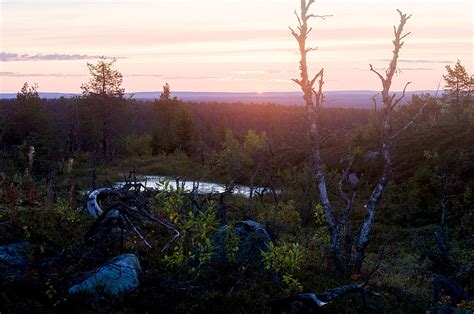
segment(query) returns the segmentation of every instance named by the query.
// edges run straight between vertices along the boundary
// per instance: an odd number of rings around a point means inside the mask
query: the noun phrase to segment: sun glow
[[[129,91],[157,90],[167,81],[176,90],[203,91],[293,91],[298,88],[290,79],[299,76],[295,64],[298,59],[297,47],[287,27],[295,23],[292,13],[300,1],[274,0],[270,8],[267,0],[244,0],[223,2],[215,0],[193,1],[158,1],[144,0],[146,9],[137,8],[135,1],[122,0],[112,7],[109,0],[86,1],[32,0],[13,1],[0,0],[0,92],[17,92],[25,81],[38,82],[41,91],[79,92],[81,84],[88,75],[86,62],[92,62],[100,55],[118,58],[117,67],[124,75],[124,87]],[[333,14],[331,18],[315,22],[309,43],[319,49],[308,56],[311,73],[325,67],[327,75],[325,90],[374,89],[378,82],[368,70],[368,63],[372,62],[376,68],[386,64],[382,59],[391,51],[391,23],[397,23],[394,13],[397,6],[415,17],[410,25],[411,34],[401,57],[400,68],[402,77],[394,83],[394,89],[402,89],[405,80],[413,81],[411,89],[435,89],[446,65],[461,60],[469,73],[473,70],[472,23],[472,3],[468,0],[452,1],[448,7],[444,1],[429,1],[388,0],[382,5],[374,5],[374,0],[362,0],[355,5],[346,1],[339,3],[327,0],[318,0],[317,12]],[[130,12],[141,17],[131,23]],[[35,60],[20,57],[24,55],[37,56]],[[16,60],[8,59],[11,54],[17,55]],[[362,22],[359,16],[371,16]]]

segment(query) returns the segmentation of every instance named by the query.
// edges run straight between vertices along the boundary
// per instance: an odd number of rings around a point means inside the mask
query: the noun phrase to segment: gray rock
[[[20,266],[24,265],[28,263],[28,255],[30,248],[30,243],[26,242],[17,243],[8,245],[0,246],[0,263],[16,266]]]
[[[380,155],[380,153],[378,152],[372,151],[368,151],[366,156],[369,161],[375,161]]]
[[[73,295],[78,294],[82,294],[95,296],[104,295],[114,297],[120,297],[136,289],[139,285],[139,280],[138,276],[141,271],[141,267],[137,256],[133,254],[124,254],[114,258],[101,267],[93,274],[85,280],[69,289],[69,294]]]
[[[238,248],[239,248],[235,255],[235,262],[238,264],[245,264],[249,262],[253,262],[257,263],[261,262],[261,250],[266,251],[271,240],[266,230],[257,222],[250,220],[246,220],[244,221],[239,221],[234,223],[234,233],[239,239]],[[213,239],[214,245],[217,245],[217,251],[215,257],[215,261],[222,262],[227,260],[226,239],[227,238],[228,226],[224,224],[216,233]]]
[[[351,185],[356,185],[359,181],[359,179],[355,173],[350,173],[348,177],[348,180]]]

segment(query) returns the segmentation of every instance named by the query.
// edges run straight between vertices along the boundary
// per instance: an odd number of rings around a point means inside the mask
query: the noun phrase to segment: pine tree
[[[25,82],[20,91],[17,93],[15,110],[12,115],[11,123],[12,125],[11,130],[13,143],[22,144],[27,138],[29,136],[37,135],[39,138],[44,139],[50,135],[51,120],[42,103],[37,90],[39,85],[35,84],[29,84]]]
[[[163,101],[170,100],[171,96],[171,94],[170,87],[168,83],[165,83],[165,85],[163,85],[163,90],[161,94],[160,95],[160,100]]]
[[[91,124],[90,129],[95,129],[98,140],[95,145],[100,144],[102,151],[102,155],[109,158],[112,153],[112,140],[113,134],[118,138],[118,129],[123,126],[121,122],[116,117],[120,116],[119,112],[123,109],[123,98],[125,89],[121,87],[123,78],[122,74],[117,70],[113,68],[116,61],[115,57],[108,61],[106,57],[100,57],[96,64],[87,63],[90,75],[90,81],[81,86],[87,106],[87,110],[86,119],[91,120]]]
[[[175,133],[176,143],[176,147],[184,152],[189,153],[191,149],[192,144],[193,132],[193,123],[191,118],[188,112],[183,106],[179,113],[176,123],[176,129]]]
[[[453,108],[458,121],[464,109],[471,100],[471,91],[474,84],[474,78],[468,74],[464,66],[462,65],[459,59],[453,67],[449,65],[446,66],[447,74],[443,75],[443,78],[446,82],[444,95],[446,99],[446,103],[452,108]]]
[[[177,99],[177,97],[171,97],[171,91],[170,86],[167,82],[163,87],[163,91],[160,96],[160,98],[155,100],[154,105],[155,124],[153,132],[153,139],[152,143],[153,149],[153,153],[156,154],[163,152],[171,153],[178,148],[177,143],[180,141],[176,139],[176,125],[181,123],[180,118],[180,111],[183,104],[181,100]]]
[[[121,73],[113,68],[113,66],[116,61],[115,57],[109,61],[106,59],[108,58],[101,56],[96,64],[87,63],[87,64],[91,77],[88,83],[83,84],[81,87],[85,95],[97,95],[113,97],[122,97],[125,91],[121,86],[123,79],[123,77]]]

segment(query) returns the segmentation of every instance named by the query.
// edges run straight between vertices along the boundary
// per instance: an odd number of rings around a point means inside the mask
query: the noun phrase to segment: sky
[[[15,0],[0,0],[0,92],[17,92],[25,81],[38,83],[40,92],[80,92],[81,84],[88,81],[87,62],[95,62],[99,56],[117,57],[116,67],[124,76],[123,84],[127,92],[159,91],[167,81],[174,91],[245,92],[298,91],[298,86],[290,80],[298,77],[298,46],[287,27],[296,25],[294,10],[299,7],[300,0]],[[328,19],[312,20],[313,30],[308,40],[309,46],[319,48],[309,56],[309,73],[315,73],[324,66],[326,79],[325,90],[380,90],[380,81],[369,70],[369,62],[382,71],[386,68],[392,53],[393,25],[398,25],[399,19],[396,8],[413,15],[406,25],[406,31],[410,31],[400,56],[399,65],[400,72],[393,83],[393,90],[401,90],[407,81],[412,81],[409,90],[436,90],[447,65],[454,64],[459,58],[470,74],[474,72],[473,25],[473,0],[410,0],[360,0],[356,1],[316,0],[311,11],[316,14],[332,14]]]

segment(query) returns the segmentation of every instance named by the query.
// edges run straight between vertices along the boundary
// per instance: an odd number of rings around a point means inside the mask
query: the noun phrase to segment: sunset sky
[[[161,90],[161,86],[168,81],[174,91],[296,91],[297,87],[290,79],[298,76],[298,61],[297,46],[287,27],[296,23],[293,12],[299,5],[299,0],[174,0],[0,0],[0,92],[17,92],[25,81],[38,82],[40,91],[79,92],[81,83],[88,80],[87,62],[94,62],[98,56],[118,57],[117,68],[124,74],[124,86],[128,92]],[[342,1],[338,0],[317,0],[312,11],[317,14],[333,14],[327,20],[313,20],[314,29],[308,42],[319,48],[310,57],[310,70],[315,73],[321,66],[326,69],[326,90],[379,90],[379,83],[375,75],[367,70],[370,62],[377,68],[385,68],[391,55],[392,47],[393,25],[398,23],[397,8],[414,15],[405,28],[411,32],[402,51],[399,66],[401,71],[393,85],[394,89],[401,89],[406,81],[412,81],[411,90],[436,89],[446,64],[455,63],[459,58],[469,71],[473,74],[473,1],[425,0],[408,1],[376,0]]]

